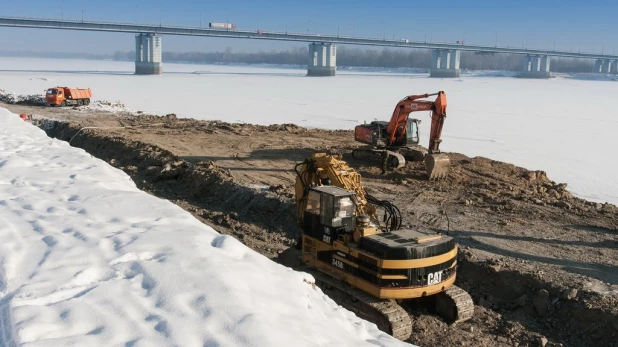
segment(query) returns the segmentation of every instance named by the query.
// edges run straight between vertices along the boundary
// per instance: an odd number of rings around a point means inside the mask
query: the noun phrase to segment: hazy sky
[[[468,43],[537,48],[543,48],[612,53],[618,53],[617,31],[614,24],[618,6],[618,1],[530,0],[507,1],[503,0],[382,1],[355,0],[337,1],[315,0],[311,1],[279,0],[261,1],[237,0],[203,1],[184,0],[166,1],[108,0],[104,1],[48,0],[0,0],[0,15],[51,18],[82,19],[86,20],[193,26],[206,25],[210,22],[228,22],[236,24],[239,29],[257,29],[315,33],[397,38],[446,42],[464,40]],[[8,28],[0,27],[0,50],[56,51],[106,53],[116,51],[129,51],[134,49],[134,34]],[[305,44],[248,40],[169,36],[163,38],[163,49],[171,51],[206,51],[223,50],[229,46],[235,51],[254,51],[287,48]]]

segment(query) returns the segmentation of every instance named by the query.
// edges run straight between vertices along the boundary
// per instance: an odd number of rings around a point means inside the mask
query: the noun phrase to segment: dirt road
[[[441,182],[427,182],[422,163],[411,163],[404,168],[381,175],[377,160],[363,163],[351,157],[351,149],[357,146],[351,132],[307,129],[290,124],[266,127],[150,116],[134,117],[98,112],[1,104],[13,112],[49,116],[70,121],[50,129],[50,135],[66,140],[130,174],[139,187],[158,196],[172,200],[221,232],[232,234],[260,253],[279,261],[285,258],[296,237],[293,199],[294,165],[317,151],[342,154],[345,160],[361,174],[368,192],[379,198],[390,200],[402,210],[405,225],[448,229],[463,247],[461,267],[458,274],[458,284],[471,293],[477,305],[475,317],[470,321],[449,327],[435,316],[420,309],[413,311],[415,329],[410,342],[424,346],[470,346],[556,345],[575,346],[618,345],[618,210],[614,205],[589,202],[570,195],[567,183],[554,182],[541,171],[533,171],[485,158],[471,158],[451,152],[451,173]]]

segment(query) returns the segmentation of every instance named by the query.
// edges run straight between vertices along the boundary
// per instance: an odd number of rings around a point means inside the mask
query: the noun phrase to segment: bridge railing
[[[464,50],[474,51],[475,50],[485,50],[492,51],[504,49],[509,51],[518,50],[523,51],[519,54],[525,54],[525,51],[537,51],[531,54],[558,53],[589,55],[604,58],[615,59],[617,56],[594,53],[570,50],[553,50],[537,48],[505,46],[499,46],[460,44],[448,42],[427,41],[379,37],[355,36],[311,33],[287,31],[268,31],[264,30],[261,35],[284,35],[301,37],[314,39],[318,41],[328,42],[331,40],[336,39],[383,42],[390,44],[397,47],[408,47],[416,45],[444,45],[449,46],[448,49],[456,49],[460,47]],[[149,24],[126,22],[119,22],[97,21],[78,19],[51,18],[29,17],[12,17],[0,16],[0,19],[17,20],[38,21],[52,23],[67,23],[101,25],[132,26],[138,28],[150,29],[148,28],[182,29],[216,33],[229,32],[240,34],[254,35],[258,33],[258,29],[247,30],[245,29],[214,29],[202,26],[173,25],[167,24]]]

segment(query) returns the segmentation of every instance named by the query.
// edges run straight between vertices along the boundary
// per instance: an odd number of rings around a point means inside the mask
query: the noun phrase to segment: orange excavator
[[[448,156],[440,152],[441,135],[446,113],[447,104],[446,95],[442,90],[436,93],[408,96],[399,101],[394,110],[390,122],[380,121],[374,121],[369,124],[356,125],[354,132],[356,141],[370,145],[365,148],[358,148],[353,151],[353,156],[358,159],[368,153],[373,154],[379,154],[382,158],[382,169],[384,173],[388,167],[393,168],[399,168],[405,166],[405,160],[419,161],[424,160],[427,174],[430,180],[436,180],[446,177],[450,162]],[[410,113],[417,111],[431,111],[431,125],[429,146],[427,150],[419,146],[418,126],[422,121],[409,117]],[[421,100],[432,96],[436,96],[435,101]]]

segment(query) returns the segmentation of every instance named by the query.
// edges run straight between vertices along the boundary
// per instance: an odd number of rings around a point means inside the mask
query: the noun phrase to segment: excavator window
[[[309,191],[307,199],[307,204],[305,210],[310,213],[318,215],[320,214],[320,193],[315,191]]]
[[[350,197],[343,197],[339,199],[339,206],[337,210],[337,217],[341,218],[348,217],[352,216],[354,214],[356,207],[354,203]]]
[[[406,135],[406,144],[409,145],[414,144],[418,144],[419,142],[418,126],[418,122],[416,119],[412,119],[408,122],[407,126]]]
[[[334,226],[336,225],[332,225],[335,215],[334,196],[327,194],[322,194],[322,202],[321,200],[322,205],[321,222],[323,225]]]
[[[345,226],[350,224],[350,220],[353,220],[356,207],[350,196],[337,196],[326,194],[322,194],[322,202],[321,224],[337,228]]]

